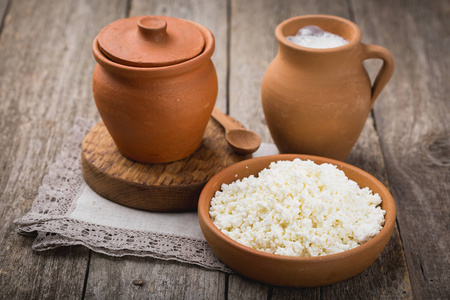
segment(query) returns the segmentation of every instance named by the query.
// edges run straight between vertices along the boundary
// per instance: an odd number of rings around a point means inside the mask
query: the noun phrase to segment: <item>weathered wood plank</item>
[[[398,209],[398,222],[402,239],[414,297],[418,299],[450,298],[450,238],[448,229],[450,225],[449,201],[450,189],[449,183],[450,173],[450,134],[449,67],[448,51],[450,41],[447,37],[450,20],[450,1],[383,1],[353,1],[356,19],[364,33],[366,40],[386,47],[392,52],[396,61],[396,70],[392,79],[374,107],[374,114],[385,160],[387,174]]]
[[[297,288],[275,288],[277,287],[273,288],[272,294],[270,298],[272,300],[286,300],[307,299],[321,299],[320,290],[320,288],[301,288],[303,289]]]
[[[3,27],[3,23],[7,13],[8,5],[10,5],[12,1],[13,0],[1,0],[0,3],[0,34],[1,32]]]
[[[216,271],[211,271],[183,263],[163,261],[150,258],[138,258],[134,257],[120,258],[114,258],[99,254],[92,253],[91,264],[89,272],[89,280],[86,295],[86,299],[194,299],[223,299],[225,294],[225,282],[223,273]]]
[[[167,262],[148,258],[144,259],[127,258],[117,259],[108,258],[102,255],[92,253],[86,292],[86,298],[91,299],[101,298],[106,299],[116,298],[131,299],[140,298],[171,299],[219,299],[225,297],[225,274],[217,271],[212,271],[186,264],[182,264],[175,262]],[[193,0],[189,1],[173,0],[175,1],[132,1],[130,9],[130,16],[143,15],[165,15],[192,20],[204,25],[212,31],[216,40],[216,48],[213,57],[213,61],[216,67],[219,83],[219,92],[216,105],[225,111],[226,107],[227,49],[227,16],[226,1]],[[134,287],[131,282],[137,276],[142,276],[144,283],[140,288]],[[106,291],[116,285],[121,287],[110,293]],[[121,295],[116,294],[120,289]]]
[[[0,147],[2,154],[0,158],[0,219],[3,224],[0,228],[0,297],[6,299],[29,299],[48,298],[52,299],[81,298],[89,251],[81,247],[63,248],[43,253],[36,253],[31,250],[32,239],[19,236],[12,222],[28,211],[41,183],[43,177],[47,172],[76,116],[93,117],[97,115],[91,95],[91,80],[94,64],[91,52],[91,42],[98,29],[118,17],[123,11],[124,1],[95,1],[47,1],[17,0],[12,3],[5,21],[0,40]]]
[[[30,251],[31,240],[17,235],[11,221],[24,214],[29,208],[43,177],[56,154],[75,115],[99,119],[91,97],[91,75],[94,64],[90,51],[90,42],[100,28],[113,20],[124,16],[127,7],[125,2],[89,2],[76,3],[45,1],[15,1],[10,9],[0,41],[0,147],[2,154],[0,158],[0,218],[5,224],[0,230],[0,270],[0,289],[4,298],[80,298],[88,255],[87,249],[74,247],[37,254]],[[397,69],[392,81],[375,105],[376,128],[381,135],[381,143],[388,173],[386,177],[376,132],[370,118],[348,161],[368,171],[386,183],[388,178],[398,206],[398,217],[415,298],[449,298],[448,278],[449,274],[448,206],[449,150],[449,128],[448,73],[449,61],[446,56],[449,40],[445,39],[449,16],[449,1],[424,3],[383,1],[364,3],[354,1],[356,21],[361,27],[365,41],[386,46],[396,57]],[[260,106],[259,86],[264,70],[277,51],[273,31],[280,21],[291,16],[308,13],[331,13],[349,17],[345,3],[335,2],[326,3],[309,1],[305,3],[275,2],[247,3],[235,1],[232,9],[233,33],[230,102],[231,114],[270,141]],[[150,293],[155,297],[224,297],[224,274],[172,262],[130,258],[115,259],[93,254],[87,293],[91,297],[106,297],[116,282],[110,272],[119,278],[124,298],[143,297]],[[286,289],[271,287],[247,280],[237,275],[230,275],[228,282],[228,297],[235,298],[250,295],[277,298],[371,298],[411,298],[410,285],[398,231],[394,231],[392,239],[378,260],[365,272],[343,283],[319,289]],[[218,41],[220,35],[226,37],[226,22],[216,17],[217,11],[205,17],[213,5],[220,5],[223,13],[225,4],[203,3],[149,3],[132,3],[133,14],[169,14],[178,5],[178,16],[196,20],[210,28]],[[219,55],[214,57],[219,76],[219,86],[226,86],[226,42]],[[226,89],[219,92],[218,106],[226,110]],[[249,37],[248,25],[265,34]],[[192,291],[191,284],[203,285],[210,290]],[[132,285],[132,279],[143,279],[143,286]],[[266,35],[274,40],[265,45]],[[167,291],[164,287],[173,287],[176,291]],[[241,7],[247,7],[242,17]]]
[[[262,77],[266,68],[277,52],[277,46],[274,34],[275,27],[285,19],[298,15],[319,13],[337,15],[347,18],[352,18],[352,12],[346,1],[305,1],[301,3],[292,1],[279,1],[275,2],[267,0],[258,2],[236,1],[232,2],[232,14],[230,88],[230,103],[231,115],[239,120],[253,130],[262,135],[264,141],[271,141],[270,135],[264,122],[264,118],[260,103],[260,88]],[[377,261],[369,269],[352,279],[339,284],[318,289],[292,289],[273,287],[271,293],[272,299],[299,298],[305,299],[319,298],[323,295],[336,298],[354,297],[365,298],[378,297],[379,295],[397,297],[409,297],[410,285],[400,238],[396,228],[390,243]],[[365,170],[387,183],[378,137],[373,125],[373,121],[370,117],[358,142],[355,146],[347,161]],[[230,282],[241,280],[235,275],[230,275]],[[233,294],[230,283],[228,294]],[[389,272],[389,277],[383,276],[385,271]],[[368,286],[369,288],[361,289],[361,286]],[[250,31],[246,24],[251,24]]]
[[[228,282],[228,292],[227,290],[228,299],[244,299],[248,300],[253,299],[267,299],[269,291],[270,286],[253,280],[251,280],[237,274],[230,274]]]

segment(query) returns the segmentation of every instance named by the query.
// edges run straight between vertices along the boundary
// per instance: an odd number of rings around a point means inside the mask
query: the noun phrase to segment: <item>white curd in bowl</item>
[[[360,188],[357,183],[347,178],[343,172],[330,164],[318,165],[311,161],[296,159],[292,161],[278,161],[260,172],[257,177],[253,176],[227,184],[223,184],[212,200],[209,213],[214,224],[225,234],[234,240],[253,249],[275,254],[305,257],[327,255],[349,250],[363,244],[378,234],[383,229],[385,212],[380,206],[382,199],[368,188]]]

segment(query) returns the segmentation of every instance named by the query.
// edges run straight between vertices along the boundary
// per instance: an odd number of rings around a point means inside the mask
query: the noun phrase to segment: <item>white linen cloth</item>
[[[45,177],[30,211],[23,217],[15,221],[21,234],[37,232],[37,236],[32,246],[34,250],[41,251],[62,246],[77,245],[83,245],[94,251],[113,256],[133,255],[138,256],[147,256],[167,260],[174,260],[199,265],[207,268],[229,272],[229,268],[222,263],[212,252],[202,234],[196,212],[170,213],[159,213],[143,211],[126,207],[110,201],[97,194],[87,185],[82,176],[80,161],[81,142],[85,136],[95,123],[89,120],[79,118],[75,122],[54,164],[50,167],[49,172]],[[258,151],[254,153],[253,157],[278,154],[277,148],[272,144],[263,143]]]

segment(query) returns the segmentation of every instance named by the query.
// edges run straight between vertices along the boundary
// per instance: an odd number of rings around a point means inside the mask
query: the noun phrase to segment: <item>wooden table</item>
[[[450,118],[449,57],[450,0],[425,1],[387,0],[370,1],[342,0],[251,1],[173,0],[169,1],[121,0],[106,1],[0,0],[0,13],[3,17],[0,32],[0,221],[0,298],[5,299],[133,299],[148,298],[171,299],[283,299],[412,298],[423,299],[450,298],[450,233],[449,209],[450,181]],[[352,279],[328,287],[305,289],[292,289],[266,285],[242,277],[209,270],[187,264],[136,257],[114,258],[92,252],[83,247],[69,247],[38,253],[31,251],[32,238],[17,235],[13,221],[29,210],[43,178],[77,116],[100,120],[92,98],[91,79],[95,63],[91,51],[92,40],[102,27],[117,19],[135,15],[158,14],[191,19],[207,26],[216,36],[216,49],[213,59],[218,73],[220,89],[216,105],[262,136],[264,142],[272,141],[265,122],[260,102],[260,85],[264,71],[277,52],[274,30],[277,24],[292,16],[317,13],[338,15],[355,21],[361,28],[364,42],[386,46],[395,57],[396,70],[392,79],[377,101],[363,132],[347,161],[369,172],[388,185],[396,201],[398,211],[397,226],[387,247],[371,267]],[[369,63],[372,75],[381,64]],[[143,280],[143,285],[132,284],[135,279]]]

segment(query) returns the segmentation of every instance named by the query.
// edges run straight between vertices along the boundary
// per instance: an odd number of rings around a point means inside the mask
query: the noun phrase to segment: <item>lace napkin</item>
[[[113,256],[122,256],[126,255],[145,256],[194,264],[207,268],[228,272],[232,271],[216,257],[209,247],[200,229],[196,212],[172,213],[156,213],[143,211],[130,208],[112,202],[98,195],[87,185],[82,176],[80,161],[81,143],[85,136],[95,123],[89,120],[78,118],[75,122],[55,162],[51,166],[48,173],[45,177],[30,211],[23,217],[14,221],[21,234],[38,233],[32,247],[34,250],[41,251],[63,246],[82,245],[94,251]],[[253,156],[255,157],[279,153],[273,144],[263,144]]]

